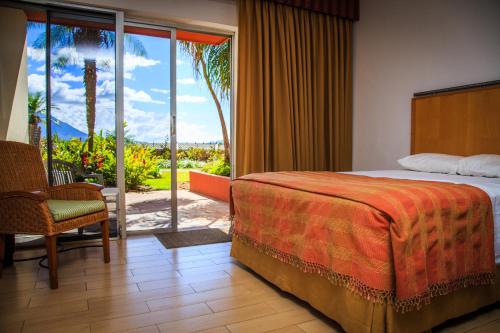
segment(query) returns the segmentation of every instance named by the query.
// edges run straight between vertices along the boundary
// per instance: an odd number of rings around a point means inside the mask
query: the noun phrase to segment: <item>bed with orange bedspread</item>
[[[319,276],[332,285],[345,289],[368,304],[383,304],[390,307],[390,311],[402,314],[418,311],[432,303],[433,298],[455,293],[462,289],[495,287],[495,264],[492,205],[489,196],[479,188],[469,185],[427,181],[378,178],[328,172],[278,172],[272,173],[251,174],[237,179],[232,183],[232,204],[234,216],[233,234],[236,242],[247,249],[254,249],[260,256],[265,255],[282,264],[292,266],[306,277],[312,275]],[[258,272],[258,266],[242,261]],[[232,254],[241,260],[239,253],[236,249]],[[432,324],[446,320],[437,318]],[[314,305],[314,300],[302,297]],[[277,277],[274,284],[283,278]],[[366,331],[378,331],[372,328]]]

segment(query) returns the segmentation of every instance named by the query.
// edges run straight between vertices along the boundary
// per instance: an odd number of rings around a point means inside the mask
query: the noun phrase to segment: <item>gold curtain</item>
[[[352,170],[352,85],[351,52],[352,21],[332,16],[260,0],[239,0],[238,75],[236,122],[236,176],[256,172],[294,170]]]

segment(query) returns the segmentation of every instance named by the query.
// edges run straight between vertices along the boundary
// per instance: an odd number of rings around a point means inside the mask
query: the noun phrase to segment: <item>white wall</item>
[[[27,103],[27,79],[26,56],[26,45],[25,41],[26,31],[26,17],[23,11],[16,9],[0,7],[0,39],[2,43],[0,50],[0,140],[9,140],[23,142],[27,142],[27,124],[28,120]]]
[[[500,79],[500,1],[496,0],[360,0],[360,20],[354,26],[354,106],[353,169],[358,170],[397,168],[396,159],[409,154],[410,149],[410,123],[411,107],[410,102],[414,92]]]
[[[20,64],[12,107],[12,111],[9,123],[6,140],[29,143],[28,122],[28,91],[27,48],[26,41],[24,45]]]
[[[176,23],[193,25],[203,27],[209,27],[233,31],[237,25],[237,13],[236,0],[66,0],[60,2],[70,2],[95,6],[123,10],[128,17],[142,17],[150,19],[156,19]]]

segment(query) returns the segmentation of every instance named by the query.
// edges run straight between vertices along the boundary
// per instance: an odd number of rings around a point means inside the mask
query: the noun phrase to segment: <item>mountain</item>
[[[52,117],[51,123],[52,135],[57,134],[59,138],[65,140],[69,140],[72,138],[78,138],[82,141],[85,141],[87,138],[87,134],[62,121],[59,120],[54,117]],[[46,137],[46,127],[41,123],[42,135],[44,137]]]

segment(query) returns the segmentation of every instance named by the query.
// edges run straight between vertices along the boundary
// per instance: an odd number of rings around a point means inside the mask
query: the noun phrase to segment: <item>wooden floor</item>
[[[281,292],[232,260],[229,255],[230,243],[167,250],[152,236],[130,237],[127,241],[112,242],[111,264],[103,265],[101,248],[93,248],[68,252],[60,254],[59,290],[49,290],[47,283],[47,271],[38,267],[37,261],[15,263],[15,267],[6,269],[0,283],[0,332],[167,332],[171,333],[182,332],[342,332],[341,328],[292,296]],[[441,332],[500,332],[500,305],[462,319],[454,321],[435,330]]]

